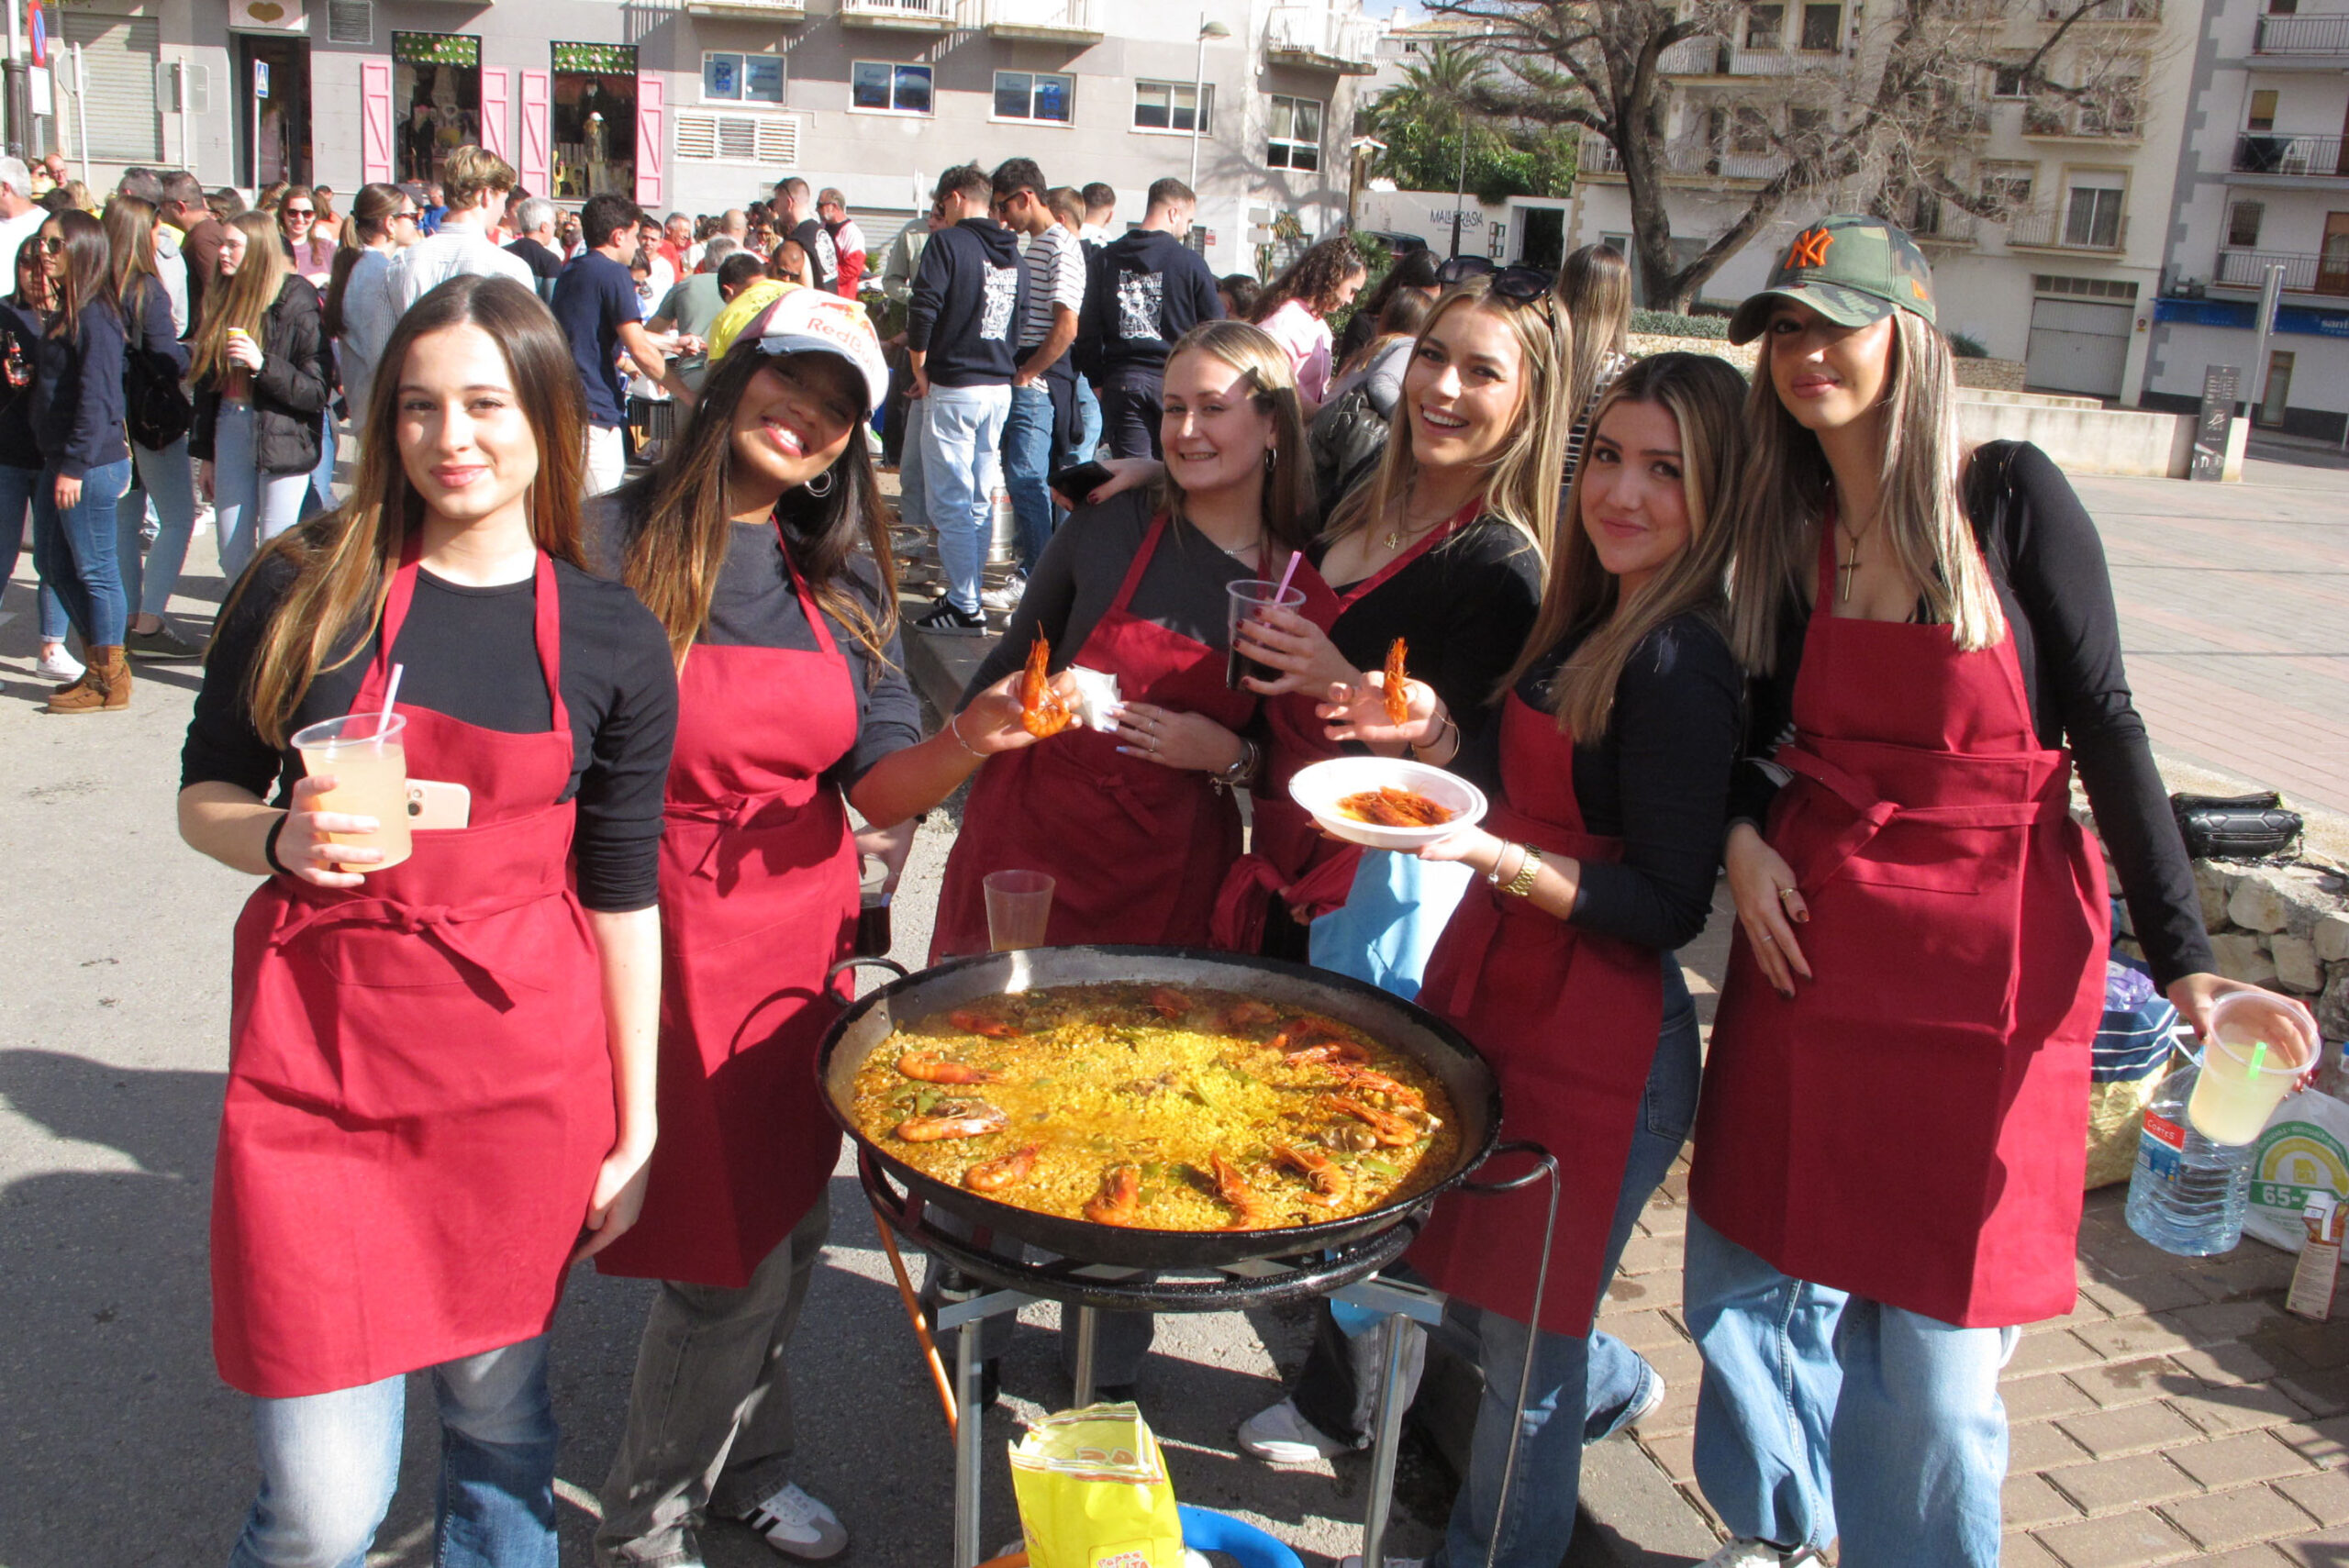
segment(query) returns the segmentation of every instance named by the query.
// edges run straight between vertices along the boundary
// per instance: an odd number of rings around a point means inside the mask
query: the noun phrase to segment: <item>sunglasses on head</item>
[[[1554,284],[1552,275],[1544,270],[1517,265],[1497,268],[1488,258],[1475,256],[1450,257],[1438,267],[1437,282],[1447,287],[1478,277],[1489,278],[1488,293],[1520,306],[1549,295]]]

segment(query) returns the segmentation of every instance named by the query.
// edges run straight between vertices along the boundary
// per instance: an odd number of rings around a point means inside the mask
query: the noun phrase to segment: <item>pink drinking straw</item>
[[[1284,574],[1277,585],[1274,603],[1276,607],[1283,600],[1302,559],[1302,550],[1294,550]]]

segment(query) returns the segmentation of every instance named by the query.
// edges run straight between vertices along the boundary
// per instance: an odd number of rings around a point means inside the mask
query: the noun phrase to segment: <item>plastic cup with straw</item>
[[[379,827],[372,832],[330,835],[336,844],[380,849],[384,857],[374,863],[344,865],[341,869],[366,874],[397,864],[412,855],[403,737],[406,719],[393,710],[405,666],[395,663],[386,683],[384,698],[380,710],[323,721],[305,728],[291,739],[308,776],[333,778],[334,786],[316,798],[316,810],[375,817]]]
[[[1280,581],[1248,579],[1228,583],[1228,624],[1227,689],[1242,691],[1242,678],[1251,677],[1268,682],[1277,680],[1283,673],[1249,658],[1240,650],[1240,627],[1266,608],[1296,609],[1303,605],[1307,595],[1289,586],[1302,559],[1302,551],[1294,551]]]

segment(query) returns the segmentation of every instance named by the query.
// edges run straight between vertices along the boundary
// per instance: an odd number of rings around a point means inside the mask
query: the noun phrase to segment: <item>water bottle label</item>
[[[2137,1161],[2154,1178],[2165,1182],[2176,1182],[2181,1175],[2186,1138],[2185,1130],[2181,1126],[2148,1110],[2144,1117]]]

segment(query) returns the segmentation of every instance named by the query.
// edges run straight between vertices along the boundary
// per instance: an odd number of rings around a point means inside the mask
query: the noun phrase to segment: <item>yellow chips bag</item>
[[[1010,1451],[1015,1489],[1031,1568],[1184,1568],[1181,1522],[1161,1450],[1135,1404],[1101,1404],[1048,1417],[1032,1426]]]

